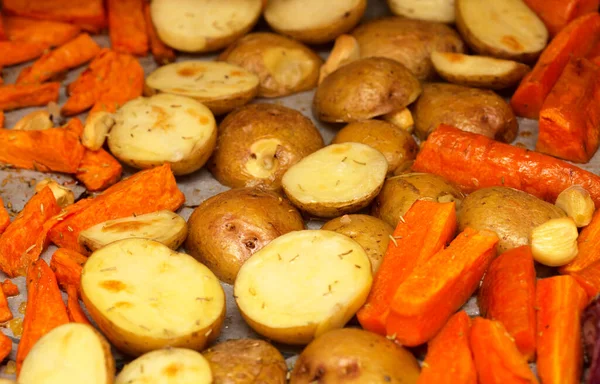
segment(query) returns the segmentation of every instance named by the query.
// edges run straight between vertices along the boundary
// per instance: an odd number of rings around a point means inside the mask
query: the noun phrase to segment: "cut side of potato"
[[[96,111],[88,115],[81,138],[82,145],[91,150],[96,151],[102,148],[110,130],[115,123],[114,115],[105,111]]]
[[[109,244],[93,253],[84,265],[81,280],[82,298],[92,318],[113,345],[125,353],[135,356],[168,346],[199,350],[219,335],[225,313],[225,299],[224,292],[215,275],[206,267],[187,254],[178,253],[155,241],[144,239],[126,239]]]
[[[319,84],[331,73],[338,69],[340,67],[348,63],[360,59],[360,49],[357,40],[351,35],[341,35],[336,39],[332,50],[325,63],[320,69]]]
[[[123,162],[133,167],[143,169],[169,163],[174,174],[181,175],[196,171],[204,165],[210,156],[216,144],[217,131],[215,119],[210,110],[200,103],[190,98],[168,94],[159,94],[148,98],[140,97],[125,103],[115,115],[115,123],[110,132],[108,139],[108,145],[113,155]]]
[[[116,378],[115,384],[145,384],[149,383],[160,384],[209,384],[213,382],[213,378],[209,364],[207,360],[200,353],[193,350],[181,348],[167,348],[153,351],[145,354],[126,365]]]
[[[455,20],[455,0],[387,0],[388,4],[392,12],[397,15],[407,17],[407,18],[447,23],[453,23]]]
[[[131,238],[140,238],[152,240],[159,242],[174,250],[178,248],[186,238],[188,229],[186,221],[180,216],[168,210],[164,210],[147,214],[106,221],[80,232],[78,240],[81,245],[91,252],[95,251],[115,241]]]
[[[150,95],[160,92],[190,97],[204,104],[215,114],[223,114],[247,103],[258,94],[259,77],[239,66],[223,62],[195,61],[186,61],[162,66],[150,74],[145,81],[145,92]]]
[[[453,83],[466,86],[493,89],[502,89],[512,87],[518,85],[522,78],[530,71],[530,67],[524,64],[515,61],[499,59],[483,56],[473,56],[455,53],[433,52],[431,58],[433,64],[438,74],[447,81]]]
[[[546,27],[536,14],[521,0],[505,0],[501,1],[479,0],[456,0],[456,22],[458,30],[471,48],[479,54],[508,59],[527,62],[534,61],[545,47],[548,39],[548,32]]]
[[[234,286],[234,296],[244,318],[255,331],[264,336],[276,341],[289,344],[307,344],[313,339],[329,330],[343,327],[366,300],[372,281],[370,262],[364,250],[358,243],[346,236],[331,231],[317,230],[304,230],[289,233],[278,238],[256,253],[241,267]]]
[[[55,181],[49,178],[47,178],[38,182],[35,186],[35,192],[37,193],[44,189],[45,187],[49,187],[53,194],[58,204],[62,209],[74,203],[75,198],[72,190],[59,184]]]
[[[41,111],[35,111],[30,113],[26,115],[22,118],[14,125],[12,129],[17,130],[44,130],[49,129],[54,127],[54,125],[49,112],[43,110]]]
[[[293,204],[313,215],[321,217],[335,217],[347,213],[351,213],[367,206],[378,193],[382,187],[388,168],[387,160],[382,153],[365,144],[353,143],[332,144],[309,155],[293,166],[285,173],[282,179],[282,184],[285,192]]]
[[[28,384],[112,384],[114,380],[115,370],[114,362],[108,342],[91,326],[78,323],[68,323],[55,328],[38,340],[27,356],[23,363],[19,376],[19,383]]]

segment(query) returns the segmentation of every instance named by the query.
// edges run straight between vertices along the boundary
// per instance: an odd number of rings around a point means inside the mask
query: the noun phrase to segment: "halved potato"
[[[161,243],[145,239],[125,239],[110,244],[94,252],[88,259],[83,268],[81,279],[82,298],[92,318],[114,346],[125,353],[135,356],[168,346],[200,350],[219,335],[225,315],[225,295],[219,281],[209,269],[187,254],[177,253]]]
[[[247,103],[258,94],[259,78],[254,74],[239,66],[223,62],[199,61],[186,61],[166,65],[159,68],[150,74],[145,80],[145,94],[150,95],[157,93],[167,93],[190,97],[204,104],[215,114],[223,114]]]
[[[49,129],[54,127],[54,124],[52,120],[49,112],[45,110],[38,110],[40,111],[35,111],[28,114],[23,117],[14,125],[12,129],[17,130],[44,130]]]
[[[358,60],[360,57],[360,49],[357,40],[351,35],[344,34],[336,38],[334,45],[325,63],[321,67],[319,77],[319,84],[331,73],[338,69],[340,67],[350,62]]]
[[[113,155],[121,161],[133,167],[141,169],[154,167],[165,163],[169,163],[174,174],[179,175],[188,174],[197,170],[203,166],[210,156],[216,144],[217,130],[215,119],[210,110],[200,103],[187,97],[168,94],[160,94],[148,98],[140,97],[126,103],[116,112],[115,123],[110,132],[108,139],[109,148]]]
[[[94,111],[89,114],[86,120],[83,132],[81,138],[82,145],[91,150],[96,151],[102,148],[110,130],[115,124],[114,114],[104,111]]]
[[[339,0],[333,1],[311,0],[269,0],[265,9],[264,15],[267,22],[275,31],[292,37],[298,40],[309,43],[323,43],[334,40],[338,36],[352,29],[361,20],[366,8],[367,0]]]
[[[505,0],[501,1],[479,0],[456,0],[456,22],[458,30],[471,48],[479,54],[508,59],[527,62],[534,61],[545,47],[548,39],[548,32],[546,27],[537,15],[527,6],[523,0]]]
[[[382,116],[383,120],[388,122],[401,129],[409,133],[412,133],[414,129],[414,120],[411,112],[409,108],[404,108],[404,109],[397,111],[392,112]]]
[[[305,344],[329,330],[343,327],[352,317],[365,301],[370,289],[372,281],[370,262],[363,248],[356,242],[346,236],[331,231],[319,230],[306,230],[288,233],[276,239],[251,257],[241,268],[234,286],[234,296],[242,315],[248,324],[259,334],[276,341],[289,344]]]
[[[125,366],[116,378],[115,384],[145,384],[149,383],[160,384],[211,384],[213,381],[213,376],[208,362],[200,353],[190,349],[180,348],[167,348],[149,352],[134,360]]]
[[[381,189],[388,169],[388,164],[384,155],[380,152],[367,145],[359,143],[343,143],[330,145],[306,157],[289,169],[282,178],[283,189],[294,205],[313,215],[321,217],[334,217],[357,211],[368,205]]]
[[[455,20],[455,0],[387,0],[389,6],[392,12],[397,15],[409,18],[446,23],[453,23]]]
[[[62,208],[64,208],[74,203],[75,198],[74,194],[72,190],[59,184],[55,180],[48,178],[39,181],[35,186],[35,192],[37,193],[46,187],[49,187],[53,194],[55,198],[58,205]]]
[[[168,210],[157,211],[157,212],[111,220],[100,223],[80,232],[78,242],[91,253],[115,241],[130,238],[142,238],[157,241],[175,250],[182,244],[187,235],[188,229],[186,221],[180,216]]]
[[[115,370],[114,362],[109,345],[102,335],[89,325],[77,323],[68,323],[55,328],[40,338],[29,352],[23,363],[19,376],[19,383],[26,384],[112,384],[114,380]]]
[[[218,50],[228,45],[251,30],[260,17],[262,9],[262,0],[152,0],[151,5],[151,14],[153,23],[161,40],[170,46],[178,50],[188,52],[206,52]]]

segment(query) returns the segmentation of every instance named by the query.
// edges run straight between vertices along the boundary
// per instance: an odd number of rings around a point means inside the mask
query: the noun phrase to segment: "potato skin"
[[[241,188],[227,191],[214,196],[205,201],[196,208],[188,220],[189,231],[185,246],[188,253],[205,265],[221,280],[232,285],[242,264],[253,254],[277,237],[291,231],[304,229],[304,222],[298,212],[288,201],[273,193],[251,188]]]
[[[329,383],[370,383],[375,384],[382,383],[415,384],[420,373],[420,369],[416,359],[410,352],[382,336],[361,329],[346,328],[329,331],[309,344],[299,357],[291,374],[290,384]]]
[[[500,240],[497,248],[499,254],[520,246],[530,244],[529,236],[533,228],[551,219],[567,216],[561,209],[524,192],[515,189],[503,187],[492,187],[477,190],[466,197],[457,211],[459,228],[461,231],[468,227],[480,230],[486,229],[496,232]]]
[[[271,190],[281,190],[281,179],[286,170],[304,157],[323,147],[323,140],[319,132],[312,122],[298,111],[280,105],[263,103],[248,105],[238,109],[229,114],[220,124],[216,148],[208,165],[211,172],[220,183],[234,188],[255,186]],[[249,173],[246,167],[247,162],[255,155],[252,151],[252,145],[261,140],[277,139],[280,143],[272,158],[277,161],[277,167],[268,178],[258,178]]]
[[[435,71],[429,57],[433,51],[464,53],[465,46],[459,35],[451,28],[441,23],[419,20],[414,20],[401,17],[386,17],[363,24],[354,30],[352,34],[357,40],[360,47],[361,57],[385,57],[398,61],[410,70],[412,74],[420,80],[431,79],[435,77]]]
[[[236,340],[228,340],[218,344],[204,351],[203,355],[209,362],[215,384],[251,384],[255,383],[274,384],[286,384],[287,367],[284,358],[276,348],[267,342],[259,339],[238,339]]]
[[[348,142],[359,142],[370,146],[380,151],[386,158],[389,164],[388,171],[389,174],[393,173],[401,164],[415,159],[419,148],[416,142],[410,133],[397,127],[390,123],[379,120],[366,120],[348,124],[338,132],[332,141],[332,144]]]
[[[394,60],[378,57],[358,60],[343,66],[326,77],[317,89],[313,102],[313,108],[317,117],[322,121],[331,122],[352,122],[364,120],[402,109],[414,101],[421,92],[421,86],[419,82],[406,67]]]
[[[516,118],[510,106],[499,96],[492,91],[475,88],[471,88],[453,84],[437,83],[431,83],[423,85],[423,92],[412,108],[415,125],[415,132],[418,137],[423,140],[441,124],[447,124],[468,132],[480,134],[502,142],[510,143],[516,138],[518,127]]]

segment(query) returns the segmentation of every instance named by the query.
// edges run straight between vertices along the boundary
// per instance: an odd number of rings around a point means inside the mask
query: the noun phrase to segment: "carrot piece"
[[[45,20],[38,20],[15,16],[4,17],[5,28],[8,40],[25,42],[46,44],[47,47],[54,47],[62,45],[73,39],[79,34],[81,30],[78,26],[61,22]]]
[[[145,55],[148,50],[148,38],[143,11],[144,0],[107,0],[109,32],[112,47],[115,51],[128,53],[141,56]]]
[[[525,0],[525,3],[537,14],[547,27],[551,36],[555,36],[559,32],[569,23],[573,20],[583,15],[597,11],[600,4],[600,0]]]
[[[92,191],[98,191],[103,190],[114,184],[120,179],[122,172],[122,165],[109,153],[102,148],[97,151],[86,150],[78,171],[75,177],[85,185],[87,190]]]
[[[51,102],[57,102],[59,97],[60,83],[54,82],[49,83],[24,85],[20,84],[16,85],[6,85],[0,86],[0,110],[10,110],[34,106],[44,106]]]
[[[542,53],[534,68],[521,82],[511,99],[511,105],[515,113],[519,116],[537,119],[544,101],[561,74],[571,56],[578,57],[586,56],[600,37],[600,14],[592,13],[580,17],[574,20],[553,39]]]
[[[554,203],[559,193],[571,185],[580,185],[588,191],[595,203],[596,207],[600,207],[600,177],[592,173],[558,159],[511,145],[497,142],[484,136],[462,131],[456,128],[441,124],[428,138],[422,147],[413,165],[413,171],[435,173],[456,184],[465,192],[469,193],[477,189],[494,186],[510,187],[524,191],[544,200]]]
[[[75,286],[79,292],[80,286],[81,274],[83,266],[87,260],[87,257],[75,251],[64,248],[60,248],[55,251],[50,262],[50,267],[55,274],[59,285],[65,292],[69,286]]]
[[[150,2],[144,2],[144,14],[147,34],[151,52],[155,60],[158,65],[164,65],[169,63],[175,61],[175,54],[174,50],[167,46],[159,37],[152,21],[150,7]]]
[[[47,235],[49,229],[45,224],[52,216],[56,215],[60,212],[60,208],[50,188],[46,187],[31,198],[19,214],[2,235],[0,238],[0,269],[10,277],[14,277],[18,275],[24,275],[30,264],[38,259],[40,255],[48,244]]]
[[[13,314],[10,310],[6,296],[3,291],[3,290],[0,289],[0,322],[5,322],[10,320],[13,318]]]
[[[10,164],[17,168],[31,169],[41,171],[51,171],[67,173],[76,173],[84,156],[85,148],[79,141],[79,137],[69,126],[82,125],[78,119],[71,119],[63,129],[51,129],[39,131],[10,130],[6,129],[0,130],[0,142],[4,144],[0,148],[0,163]]]
[[[451,317],[439,333],[429,342],[426,356],[420,376],[418,377],[417,384],[452,384],[456,383],[469,384],[477,384],[477,376],[469,342],[470,332],[470,319],[466,312],[460,311]]]
[[[60,73],[79,66],[93,59],[99,53],[101,49],[95,41],[86,33],[82,33],[74,39],[52,51],[44,55],[39,59],[30,67],[23,70],[20,74],[17,80],[17,84],[40,83],[50,79]]]
[[[8,15],[12,15],[28,17],[36,19],[52,20],[72,23],[96,30],[103,29],[106,25],[106,17],[102,0],[54,0],[50,1],[46,0],[3,0],[3,12]]]
[[[78,290],[74,285],[69,285],[67,288],[68,297],[67,302],[67,309],[70,321],[73,322],[91,325],[83,310],[80,305],[79,300]]]
[[[4,128],[4,124],[5,118],[4,112],[0,110],[0,129]],[[3,83],[2,78],[0,78],[0,85],[4,84]]]
[[[527,360],[533,360],[535,353],[536,324],[535,297],[536,274],[530,246],[523,246],[511,250],[500,255],[491,263],[487,271],[478,295],[478,302],[481,315],[490,319],[500,321],[514,339],[519,350]]]
[[[10,224],[10,217],[4,205],[2,198],[0,196],[0,235],[3,235],[2,234]]]
[[[69,318],[54,274],[44,260],[38,260],[31,265],[27,273],[27,305],[23,323],[23,333],[18,347],[16,361],[17,362],[17,375],[25,358],[31,349],[38,340],[47,333],[58,326],[68,323]]]
[[[178,188],[170,166],[167,164],[139,172],[107,189],[104,193],[95,198],[82,200],[72,205],[69,213],[51,229],[49,236],[52,242],[58,246],[75,250],[83,254],[87,253],[85,249],[79,245],[77,239],[81,231],[99,223],[109,220],[139,214],[143,214],[165,209],[174,211],[180,207],[186,199],[183,194]]]
[[[600,292],[600,262],[596,262],[583,269],[568,273],[568,275],[575,279],[579,284],[586,292],[589,298],[593,298],[597,296]]]
[[[5,23],[3,19],[1,12],[0,14],[0,40],[7,40],[7,35],[6,30]]]
[[[393,234],[394,241],[390,241],[380,267],[374,278],[373,285],[365,305],[358,311],[357,316],[363,328],[376,333],[384,335],[386,319],[388,315],[391,302],[397,289],[413,271],[416,266],[425,262],[442,249],[451,241],[456,232],[457,226],[455,203],[440,203],[421,200],[414,203],[404,217],[404,221],[399,222]]]
[[[0,41],[0,66],[10,66],[26,62],[41,56],[48,48],[47,43],[30,42],[8,41]]]
[[[17,286],[11,280],[7,279],[5,279],[1,284],[1,288],[5,296],[10,297],[19,295],[19,290]]]
[[[537,322],[538,335],[537,340],[537,369],[539,377],[544,384],[558,383],[563,384],[573,384],[580,383],[583,363],[580,318],[583,310],[587,304],[588,298],[585,292],[571,276],[556,276],[550,278],[542,279],[537,283],[536,306],[538,307]]]
[[[559,268],[560,274],[568,274],[572,272],[580,271],[600,260],[600,210],[597,210],[594,214],[592,220],[581,232],[577,240],[578,246],[578,253],[574,260],[566,265]]]
[[[4,333],[0,332],[0,361],[2,361],[8,357],[12,350],[12,340],[7,336]]]
[[[459,309],[469,298],[477,288],[488,266],[496,254],[496,245],[499,239],[495,233],[488,231],[479,231],[467,228],[453,240],[449,247],[437,253],[426,262],[416,267],[411,274],[397,289],[392,302],[386,324],[387,335],[395,335],[395,339],[403,345],[410,346],[416,346],[428,341],[441,329],[453,313]]]

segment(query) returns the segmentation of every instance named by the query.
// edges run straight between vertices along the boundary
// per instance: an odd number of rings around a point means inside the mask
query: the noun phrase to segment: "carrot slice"
[[[452,384],[456,383],[469,384],[477,384],[477,376],[469,342],[470,332],[470,319],[466,312],[460,311],[451,317],[439,333],[429,342],[426,356],[421,373],[416,384]]]
[[[4,17],[5,28],[8,40],[35,43],[42,43],[49,47],[61,46],[74,38],[79,34],[81,30],[78,26],[61,22],[45,20],[39,20],[15,16]]]
[[[8,357],[12,350],[12,340],[7,336],[4,333],[0,332],[0,361],[2,361],[7,357]]]
[[[147,33],[151,51],[153,56],[155,60],[158,65],[164,65],[169,63],[175,61],[175,53],[172,49],[162,42],[157,33],[151,18],[150,6],[150,2],[144,2],[144,13],[146,28]]]
[[[19,290],[17,286],[11,280],[7,279],[5,279],[1,284],[1,288],[5,296],[10,297],[19,295]]]
[[[0,289],[0,322],[5,322],[10,320],[13,318],[13,314],[10,310],[6,296],[4,293],[4,291]]]
[[[81,274],[83,266],[87,260],[87,257],[75,251],[64,248],[60,248],[55,251],[50,262],[50,267],[55,274],[59,285],[62,289],[68,292],[67,288],[70,286],[74,286],[79,292],[80,286]]]
[[[594,263],[600,260],[600,210],[597,210],[594,215],[591,222],[581,232],[577,240],[578,244],[578,253],[575,259],[568,264],[560,268],[559,270],[561,274],[566,274],[583,270]]]
[[[9,41],[0,41],[0,67],[5,66],[11,66],[29,61],[41,56],[48,48],[47,43],[31,42]]]
[[[571,21],[583,15],[597,11],[600,4],[600,0],[525,0],[525,3],[537,14],[547,27],[551,36],[555,36],[559,32]]]
[[[0,40],[7,40],[7,35],[6,30],[5,23],[3,19],[1,12],[0,14]]]
[[[0,86],[0,109],[5,111],[10,110],[34,106],[45,106],[51,102],[57,102],[59,97],[60,83],[54,82],[39,84],[30,84],[26,85],[20,84],[16,85],[6,85]]]
[[[99,30],[106,26],[106,17],[102,0],[3,0],[3,12],[8,15],[14,15],[46,20],[51,20],[67,22],[79,25],[88,29]]]
[[[488,231],[479,231],[467,228],[453,240],[449,247],[437,253],[426,262],[416,267],[411,274],[398,288],[391,304],[391,309],[387,319],[386,328],[387,334],[392,336],[403,345],[410,346],[416,346],[428,341],[441,329],[453,313],[459,309],[469,298],[477,288],[488,266],[496,254],[496,245],[499,239],[495,233]]]
[[[585,292],[571,276],[556,276],[550,278],[542,279],[537,283],[536,306],[538,307],[537,322],[538,335],[537,340],[537,372],[543,384],[573,384],[580,383],[583,363],[580,317],[587,303],[588,298]]]
[[[470,344],[480,384],[525,384],[538,383],[538,381],[529,368],[526,360],[517,348],[504,327],[500,322],[477,317],[473,320],[471,329],[470,340]]]
[[[413,271],[415,267],[427,261],[436,253],[445,247],[452,239],[456,232],[457,226],[455,203],[440,203],[421,200],[414,203],[404,217],[398,224],[393,235],[395,241],[390,241],[380,267],[375,276],[371,290],[365,305],[358,311],[357,316],[363,328],[376,333],[384,335],[386,321],[389,311],[389,307],[397,289]]]
[[[10,224],[10,217],[4,205],[2,198],[0,196],[0,235],[3,235],[2,234]]]
[[[98,191],[103,190],[114,184],[120,179],[122,172],[122,166],[112,155],[103,149],[96,151],[86,150],[75,177],[84,184],[89,191]]]
[[[77,287],[70,285],[67,288],[68,297],[67,304],[67,309],[70,321],[73,322],[91,325],[88,319],[82,309],[80,305],[78,291]]]
[[[593,298],[597,296],[600,292],[600,261],[591,264],[583,269],[570,272],[567,273],[567,275],[573,277],[586,292],[589,298]]]
[[[148,38],[143,11],[144,0],[107,0],[109,27],[109,33],[112,47],[115,51],[128,53],[141,56],[145,55],[148,50]]]
[[[5,116],[3,111],[0,111],[0,129],[4,128],[4,126]],[[4,84],[3,83],[3,81],[1,77],[0,78],[0,85]]]

